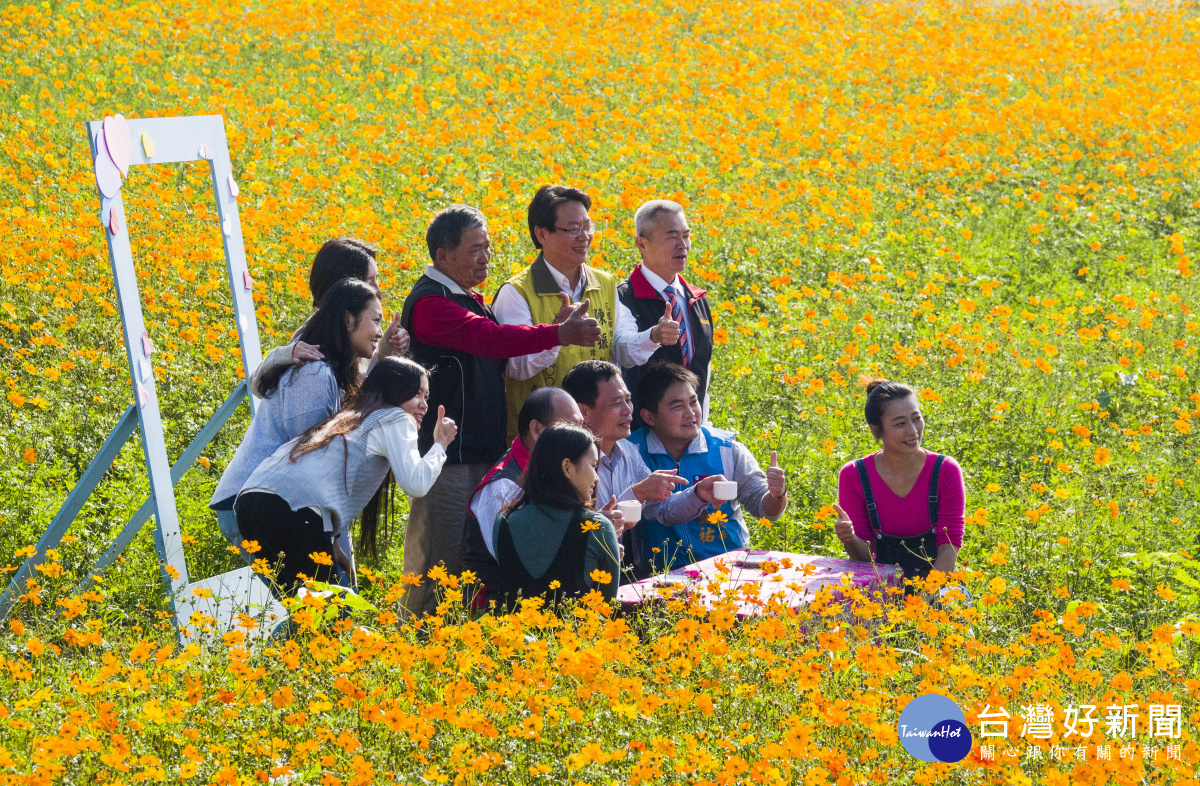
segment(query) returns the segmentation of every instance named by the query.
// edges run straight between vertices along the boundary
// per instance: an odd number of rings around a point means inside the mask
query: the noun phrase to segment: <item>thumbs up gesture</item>
[[[614,494],[607,505],[599,512],[607,518],[613,525],[616,531],[617,538],[620,538],[627,526],[625,519],[623,514],[617,506],[617,500]]]
[[[846,543],[852,542],[858,538],[854,532],[852,521],[846,512],[835,502],[833,507],[837,514],[838,518],[835,524],[835,533],[841,542]]]
[[[442,445],[443,449],[447,448],[455,439],[457,432],[457,425],[452,419],[445,417],[445,407],[439,404],[437,416],[433,431],[433,441]]]
[[[566,293],[559,292],[559,296],[561,300],[561,306],[552,324],[562,324],[575,310],[570,298]]]
[[[771,496],[777,499],[783,498],[786,494],[786,475],[783,469],[779,467],[777,451],[773,450],[770,455],[770,466],[766,471],[766,475],[768,490]]]
[[[397,311],[391,323],[384,334],[384,340],[379,345],[379,357],[385,357],[390,355],[401,356],[407,352],[410,342],[409,333],[400,324],[401,312]]]
[[[601,339],[601,330],[598,321],[594,318],[586,316],[590,303],[590,297],[571,307],[572,311],[563,322],[559,324],[558,332],[561,345],[575,345],[589,347],[593,346]]]
[[[650,335],[651,340],[661,345],[672,345],[678,343],[680,336],[680,323],[674,320],[672,314],[672,305],[666,301],[665,306],[665,313],[651,330]]]

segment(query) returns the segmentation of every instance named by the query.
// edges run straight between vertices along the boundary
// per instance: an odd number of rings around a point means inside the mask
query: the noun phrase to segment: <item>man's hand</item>
[[[673,486],[677,484],[686,484],[688,480],[677,475],[672,470],[657,470],[646,478],[631,486],[631,490],[639,501],[646,503],[664,502],[670,497],[674,490]]]
[[[650,331],[650,339],[658,344],[666,346],[677,344],[681,335],[680,324],[672,318],[672,305],[667,301],[664,315]]]
[[[379,357],[386,357],[390,355],[403,356],[407,351],[410,344],[410,335],[400,324],[401,312],[397,311],[384,334],[384,339],[379,345]]]
[[[728,500],[716,500],[714,496],[713,485],[714,483],[727,480],[723,475],[718,474],[709,476],[701,480],[694,486],[695,492],[700,499],[705,502],[711,504],[721,504]]]
[[[598,322],[595,318],[587,317],[587,311],[590,305],[590,298],[572,307],[572,312],[558,327],[559,340],[562,345],[575,345],[587,347],[594,346],[601,337],[601,330]]]
[[[613,525],[616,531],[618,540],[627,527],[625,520],[623,515],[617,506],[617,500],[614,494],[608,504],[599,513],[609,520]]]
[[[786,475],[783,469],[779,468],[777,451],[772,451],[770,457],[771,462],[770,466],[766,471],[766,477],[769,494],[776,499],[780,499],[784,497],[787,491],[786,482]]]
[[[569,296],[565,293],[560,292],[559,296],[561,300],[561,306],[552,324],[561,324],[573,313],[574,307]]]
[[[309,361],[316,361],[323,360],[324,356],[319,350],[319,345],[311,345],[301,341],[297,341],[293,344],[292,355],[292,361],[293,365],[299,365]]]

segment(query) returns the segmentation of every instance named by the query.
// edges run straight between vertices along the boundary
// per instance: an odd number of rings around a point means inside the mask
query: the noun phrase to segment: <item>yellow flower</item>
[[[722,510],[717,510],[707,515],[708,522],[712,524],[722,524],[728,521],[728,517]]]
[[[243,540],[241,544],[241,548],[252,555],[262,550],[260,544],[254,540]]]
[[[594,584],[605,585],[612,581],[612,575],[604,570],[596,569],[589,574],[589,577]]]
[[[331,566],[333,563],[332,557],[326,552],[313,552],[308,555],[310,559],[318,565]]]
[[[549,585],[550,590],[558,590],[561,586],[561,582],[557,580],[552,580]],[[599,572],[598,570],[593,572]]]
[[[585,533],[597,530],[602,526],[598,520],[589,519],[582,522],[582,531]]]
[[[1107,466],[1110,462],[1110,449],[1102,447],[1095,451],[1094,458],[1094,463],[1098,466]]]

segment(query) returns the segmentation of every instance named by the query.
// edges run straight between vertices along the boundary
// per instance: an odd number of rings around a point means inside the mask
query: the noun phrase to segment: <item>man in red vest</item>
[[[691,247],[690,229],[682,206],[670,200],[651,200],[640,206],[635,214],[636,244],[642,260],[629,277],[617,286],[618,308],[628,313],[618,315],[615,345],[629,348],[618,357],[627,386],[634,395],[634,429],[641,427],[640,404],[636,398],[644,366],[653,361],[670,361],[690,369],[700,380],[697,389],[706,421],[709,408],[708,391],[713,330],[711,313],[706,292],[687,283],[681,275],[686,267]],[[653,339],[648,348],[623,331],[639,334],[645,332]]]

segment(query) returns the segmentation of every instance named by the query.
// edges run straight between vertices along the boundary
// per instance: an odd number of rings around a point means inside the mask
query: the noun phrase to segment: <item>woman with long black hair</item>
[[[596,437],[586,429],[575,425],[555,424],[541,433],[529,459],[523,481],[523,492],[513,508],[498,515],[492,536],[498,568],[497,592],[489,594],[511,610],[521,598],[540,596],[552,604],[563,598],[578,597],[595,588],[607,599],[615,597],[618,585],[620,561],[615,529],[609,520],[592,509],[598,477],[599,451]]]
[[[379,290],[378,269],[376,261],[377,247],[357,238],[341,237],[326,241],[314,256],[309,277],[309,287],[315,315],[325,297],[338,282],[346,278],[358,279]],[[294,332],[291,342],[268,352],[249,380],[250,391],[259,398],[263,397],[263,382],[271,373],[282,373],[291,365],[324,359],[320,346],[302,339],[303,325]],[[385,329],[383,341],[379,342],[375,359],[393,354],[404,355],[411,341],[406,331],[398,325],[398,313],[392,323]]]
[[[377,290],[363,281],[343,279],[329,290],[318,309],[302,328],[300,338],[308,343],[322,345],[325,349],[324,359],[295,366],[281,366],[267,373],[263,379],[263,399],[235,454],[223,473],[210,503],[217,516],[222,533],[235,547],[242,542],[233,508],[235,498],[253,471],[279,447],[340,410],[345,396],[356,391],[360,381],[359,360],[371,357],[382,336],[382,309]]]
[[[434,443],[422,457],[417,450],[418,428],[427,413],[428,375],[423,367],[408,359],[389,357],[379,361],[343,409],[279,448],[253,472],[236,500],[237,521],[242,536],[261,545],[259,556],[276,566],[275,581],[280,592],[288,595],[296,590],[302,576],[320,580],[331,575],[333,561],[352,571],[352,557],[337,543],[355,517],[362,513],[359,549],[375,555],[382,523],[385,543],[393,482],[411,497],[424,496],[437,478],[446,459],[445,448],[456,436],[457,426],[439,410],[433,432]]]

